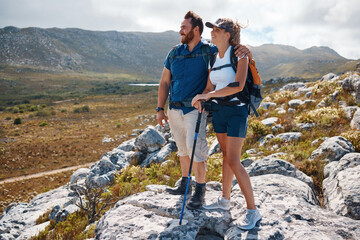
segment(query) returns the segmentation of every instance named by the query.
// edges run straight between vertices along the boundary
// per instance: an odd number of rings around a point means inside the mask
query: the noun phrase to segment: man
[[[197,94],[201,93],[205,89],[208,76],[208,61],[212,55],[217,52],[216,46],[205,41],[201,37],[204,25],[200,16],[190,10],[185,16],[180,26],[181,44],[173,48],[169,53],[165,61],[158,92],[157,121],[163,127],[169,118],[170,129],[178,148],[178,152],[182,173],[182,180],[178,187],[166,189],[170,194],[181,195],[185,193],[191,155],[195,134],[195,127],[198,113],[196,109],[191,106],[191,99]],[[206,163],[208,148],[205,129],[206,125],[206,115],[203,113],[194,156],[194,163],[193,168],[196,182],[195,191],[187,205],[187,209],[195,209],[203,206],[205,195],[205,189]],[[246,54],[250,51],[243,46],[235,53],[238,55]],[[170,97],[169,108],[166,116],[164,111],[164,107],[170,92]],[[187,191],[191,193],[191,188]]]

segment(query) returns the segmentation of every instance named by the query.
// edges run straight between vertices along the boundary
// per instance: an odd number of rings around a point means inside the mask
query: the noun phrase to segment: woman
[[[252,229],[261,218],[260,212],[256,209],[253,192],[249,176],[245,169],[240,162],[241,150],[245,139],[247,128],[248,105],[241,103],[235,105],[227,104],[217,104],[219,111],[213,113],[213,126],[223,154],[222,194],[216,202],[203,207],[207,209],[217,209],[230,210],[230,198],[233,176],[235,175],[238,183],[244,195],[247,206],[247,213],[243,219],[237,224],[239,228],[246,230]],[[218,55],[213,66],[208,79],[206,88],[203,93],[194,97],[192,101],[192,105],[202,111],[201,106],[201,100],[206,100],[219,98],[229,96],[243,90],[246,80],[248,65],[248,56],[238,58],[237,69],[236,74],[231,65],[230,59],[231,47],[240,43],[240,29],[243,27],[238,23],[230,19],[220,18],[214,23],[207,22],[206,26],[213,29],[211,32],[211,42],[215,44],[218,48]],[[230,101],[240,101],[235,96]]]

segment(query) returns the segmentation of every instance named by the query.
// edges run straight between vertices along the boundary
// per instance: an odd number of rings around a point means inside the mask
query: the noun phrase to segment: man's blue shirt
[[[178,58],[174,57],[170,68],[170,63],[169,58],[171,51],[170,51],[166,58],[164,64],[167,69],[171,71],[172,78],[170,82],[171,85],[170,90],[170,101],[176,102],[183,101],[187,99],[191,99],[198,94],[201,94],[204,90],[206,86],[208,76],[208,72],[209,66],[206,64],[203,56],[184,58]],[[209,45],[211,54],[212,55],[218,51],[217,47],[213,44],[206,42],[208,41],[201,40],[190,53],[187,44],[183,44],[179,45],[176,49],[175,56],[187,56],[193,54],[202,54],[201,46],[205,44]],[[184,114],[185,114],[195,109],[192,107],[173,107],[178,109],[182,109]]]

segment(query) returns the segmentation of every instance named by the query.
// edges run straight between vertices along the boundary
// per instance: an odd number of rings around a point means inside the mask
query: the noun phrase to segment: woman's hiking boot
[[[205,182],[204,184],[200,184],[196,183],[195,190],[195,191],[190,200],[188,204],[187,203],[187,208],[190,209],[196,209],[201,207],[205,201],[205,196],[206,186]]]
[[[175,188],[167,188],[166,191],[167,192],[173,195],[183,195],[185,194],[187,182],[188,178],[186,177],[182,177],[181,181],[179,185],[174,187]],[[191,194],[192,190],[191,183],[191,178],[190,180],[187,194]]]

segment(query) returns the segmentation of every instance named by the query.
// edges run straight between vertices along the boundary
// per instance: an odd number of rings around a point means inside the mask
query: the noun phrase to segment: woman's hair
[[[200,35],[202,34],[204,26],[202,19],[199,15],[192,11],[188,11],[184,17],[184,19],[188,19],[191,18],[192,29],[193,27],[194,29],[197,25],[199,28]]]
[[[221,18],[221,20],[225,22],[231,27],[232,31],[233,32],[228,32],[230,33],[230,37],[229,41],[230,45],[235,46],[239,44],[240,44],[240,32],[242,28],[246,28],[248,25],[249,24],[245,25],[241,24],[236,20],[234,20],[227,18]]]

